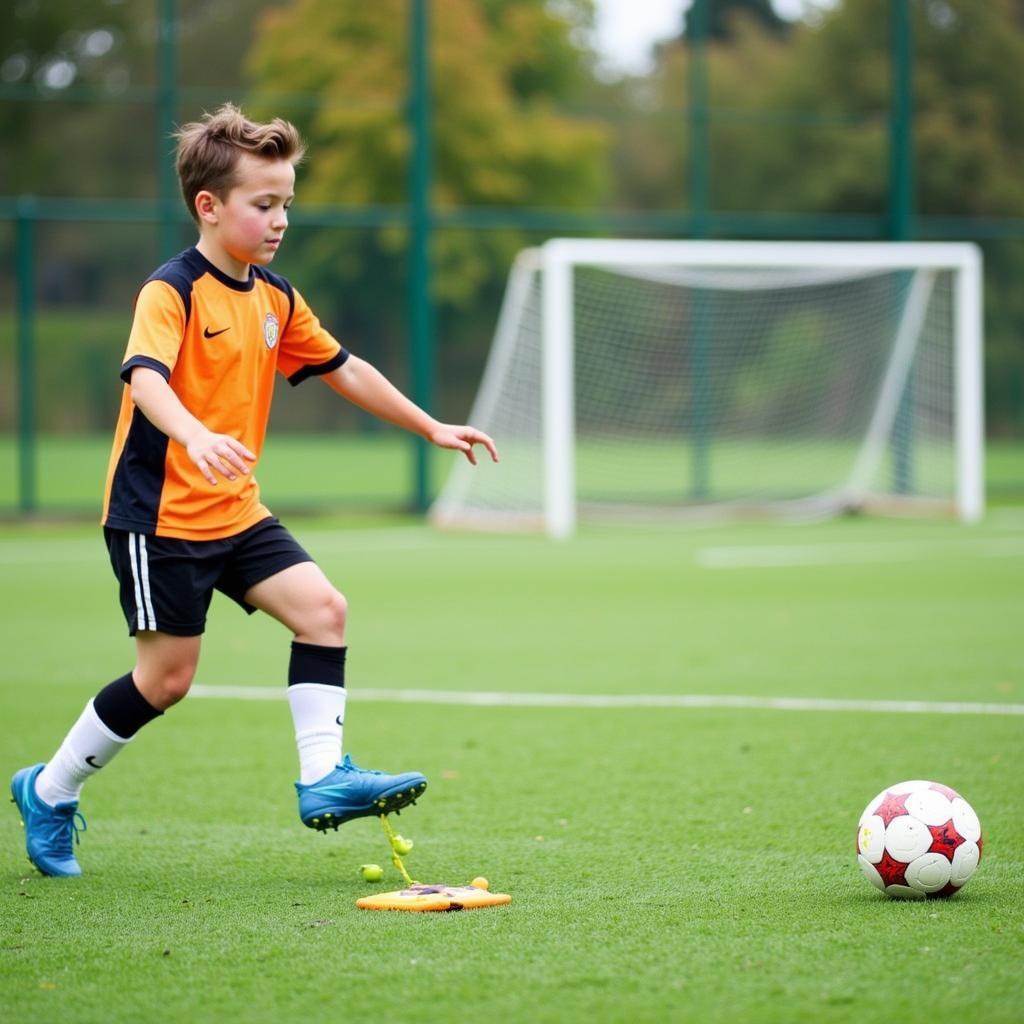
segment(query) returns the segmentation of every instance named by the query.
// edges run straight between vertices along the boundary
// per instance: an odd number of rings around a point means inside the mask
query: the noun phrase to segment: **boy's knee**
[[[297,634],[297,638],[306,642],[327,646],[343,646],[347,617],[348,605],[345,596],[332,587],[327,587],[308,613],[306,622]]]
[[[334,589],[330,588],[324,599],[322,611],[323,627],[328,633],[336,634],[337,643],[343,642],[345,627],[346,627],[348,606],[347,601],[343,594]]]
[[[182,700],[188,694],[195,675],[196,663],[187,662],[179,665],[162,668],[158,671],[142,672],[136,671],[136,684],[143,696],[157,709],[163,711]]]
[[[187,665],[175,669],[168,673],[164,680],[164,692],[167,702],[167,706],[179,702],[188,694],[195,675],[196,667],[192,665]]]

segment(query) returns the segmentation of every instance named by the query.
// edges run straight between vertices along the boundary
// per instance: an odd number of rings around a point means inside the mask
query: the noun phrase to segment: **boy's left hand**
[[[470,463],[476,466],[477,460],[473,447],[476,443],[483,445],[489,453],[493,462],[498,462],[498,454],[494,441],[486,434],[468,425],[455,425],[441,424],[429,435],[428,440],[439,447],[457,450],[463,452]]]

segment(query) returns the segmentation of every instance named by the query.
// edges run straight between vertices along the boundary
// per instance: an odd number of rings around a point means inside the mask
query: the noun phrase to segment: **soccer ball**
[[[857,833],[858,862],[864,875],[874,886],[893,897],[917,899],[947,897],[956,893],[973,875],[980,860],[983,846],[980,822],[974,810],[956,791],[942,784],[920,780],[913,780],[890,786],[871,801],[860,818]]]

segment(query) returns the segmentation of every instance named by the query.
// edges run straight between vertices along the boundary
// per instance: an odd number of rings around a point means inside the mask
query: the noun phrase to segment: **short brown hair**
[[[290,122],[276,118],[266,125],[250,121],[234,104],[226,103],[211,113],[205,113],[200,121],[182,125],[175,134],[177,139],[176,168],[184,200],[191,216],[198,221],[195,205],[196,195],[206,189],[224,201],[237,182],[236,169],[240,156],[245,152],[267,159],[285,159],[296,165],[302,158],[305,148],[299,132]]]

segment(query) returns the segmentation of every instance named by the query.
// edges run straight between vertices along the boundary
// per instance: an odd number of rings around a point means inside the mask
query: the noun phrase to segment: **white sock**
[[[60,802],[76,801],[87,778],[106,765],[129,741],[114,734],[99,718],[91,699],[55,754],[36,778],[35,786],[38,797],[52,807]]]
[[[300,782],[305,785],[318,781],[331,772],[341,759],[343,725],[347,692],[344,687],[315,683],[298,683],[289,686],[287,692],[293,719],[300,766]]]

